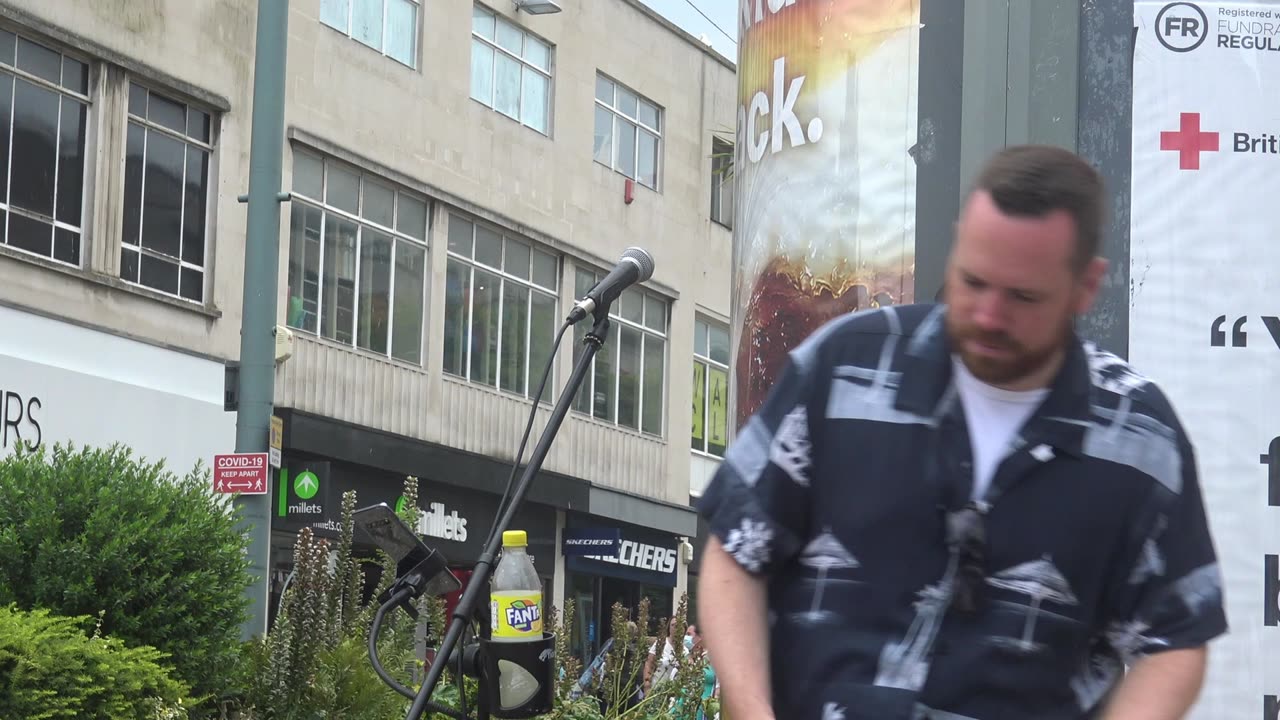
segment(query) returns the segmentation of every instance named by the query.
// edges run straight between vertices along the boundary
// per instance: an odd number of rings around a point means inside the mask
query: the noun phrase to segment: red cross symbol
[[[1160,150],[1165,151],[1180,151],[1180,169],[1187,170],[1200,169],[1200,152],[1219,150],[1219,132],[1200,132],[1200,114],[1184,112],[1180,114],[1180,129],[1176,131],[1164,131],[1160,133]]]

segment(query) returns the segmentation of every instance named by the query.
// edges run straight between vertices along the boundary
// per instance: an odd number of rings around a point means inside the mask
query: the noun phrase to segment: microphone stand
[[[482,595],[487,593],[496,555],[500,547],[503,533],[512,521],[532,481],[540,469],[586,375],[596,354],[606,340],[609,327],[609,304],[593,308],[594,325],[584,340],[585,350],[579,358],[523,473],[476,564],[468,584],[453,613],[451,622],[429,671],[406,716],[406,720],[419,720],[430,704],[429,700]]]

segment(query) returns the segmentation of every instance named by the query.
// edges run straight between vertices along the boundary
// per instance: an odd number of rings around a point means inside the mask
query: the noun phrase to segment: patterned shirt
[[[744,425],[698,506],[712,531],[742,568],[767,580],[774,703],[779,718],[868,719],[1073,719],[1094,717],[1122,676],[1125,664],[1159,651],[1199,646],[1227,631],[1220,575],[1198,484],[1193,449],[1163,392],[1121,360],[1073,337],[1063,366],[1043,403],[1021,428],[995,472],[985,502],[986,559],[979,583],[984,601],[974,613],[955,609],[956,563],[945,534],[947,513],[965,506],[972,491],[972,457],[963,409],[955,392],[943,305],[913,305],[864,312],[833,320],[795,349],[762,408]]]

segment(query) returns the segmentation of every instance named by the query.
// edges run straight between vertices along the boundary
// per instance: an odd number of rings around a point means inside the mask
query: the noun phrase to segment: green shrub
[[[33,720],[114,720],[120,718],[162,718],[178,720],[187,716],[181,705],[188,687],[170,677],[169,669],[159,664],[164,655],[150,646],[127,647],[117,638],[85,635],[92,619],[86,616],[71,618],[51,615],[46,609],[27,613],[11,606],[0,610],[0,717]]]
[[[246,541],[237,526],[238,518],[229,504],[213,495],[208,471],[199,465],[183,478],[134,456],[126,448],[85,449],[57,446],[50,452],[19,453],[0,460],[0,605],[12,602],[24,609],[43,607],[63,616],[101,615],[102,632],[132,645],[150,645],[166,653],[177,677],[191,685],[198,696],[223,694],[226,671],[236,666],[240,652],[240,628],[247,602],[244,593],[249,580],[245,555]]]

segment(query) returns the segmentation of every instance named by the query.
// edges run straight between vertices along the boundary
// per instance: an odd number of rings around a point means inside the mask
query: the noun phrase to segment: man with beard
[[[699,614],[730,718],[956,719],[1182,718],[1200,692],[1208,642],[1226,631],[1221,582],[1190,443],[1162,390],[1123,361],[1076,337],[1073,320],[1090,309],[1107,266],[1099,254],[1104,201],[1102,181],[1090,166],[1071,152],[1042,145],[1001,150],[983,169],[963,205],[940,304],[882,308],[836,319],[793,350],[766,403],[741,430],[699,505],[712,530],[701,569]]]

